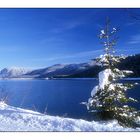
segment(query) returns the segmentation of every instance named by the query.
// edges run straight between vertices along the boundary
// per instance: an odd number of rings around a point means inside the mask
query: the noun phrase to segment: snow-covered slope
[[[31,70],[29,70],[22,68],[14,67],[10,67],[12,68],[5,68],[0,71],[0,78],[18,78],[23,76],[21,75],[23,75],[30,71]]]
[[[58,64],[45,68],[40,69],[30,70],[23,68],[17,67],[5,68],[0,71],[0,78],[43,78],[57,76],[62,76],[74,74],[85,70],[92,66],[97,65],[93,62],[89,62],[89,63],[72,64]]]
[[[87,63],[73,64],[58,64],[42,69],[40,69],[34,70],[26,74],[33,77],[44,78],[48,77],[61,76],[71,75],[85,70],[94,65],[96,64],[92,62],[93,63],[89,62],[91,63]]]
[[[96,121],[89,122],[84,120],[76,119],[65,118],[54,116],[52,116],[41,114],[40,113],[29,110],[22,109],[14,107],[8,105],[3,102],[0,102],[0,131],[140,131],[140,128],[134,129],[128,128],[124,128],[117,123],[117,121],[99,122],[94,122]]]

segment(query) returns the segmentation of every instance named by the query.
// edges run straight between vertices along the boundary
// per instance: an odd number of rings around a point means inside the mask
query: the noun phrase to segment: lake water
[[[34,110],[39,112],[48,114],[49,115],[54,115],[66,117],[77,118],[87,119],[91,119],[92,117],[87,111],[86,106],[80,104],[81,102],[86,101],[87,101],[90,96],[91,89],[99,82],[95,79],[64,79],[66,80],[60,79],[62,80],[0,80],[0,99],[5,100],[7,104],[17,107]],[[140,100],[140,85],[138,84],[132,89],[128,91],[128,95],[132,97],[134,97]],[[134,81],[136,80],[130,80],[126,82],[130,82],[134,83],[135,82],[140,83],[140,80]],[[134,105],[134,106],[140,109],[140,107],[139,103],[135,104]]]

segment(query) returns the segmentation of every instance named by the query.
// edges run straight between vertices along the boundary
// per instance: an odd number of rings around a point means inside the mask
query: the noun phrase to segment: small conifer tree
[[[108,117],[113,119],[117,119],[120,124],[124,126],[131,127],[136,127],[138,126],[137,119],[139,116],[139,112],[134,108],[127,104],[130,102],[136,102],[138,101],[134,99],[126,96],[126,92],[127,90],[132,88],[134,84],[124,83],[123,83],[118,80],[124,77],[128,74],[130,74],[133,72],[126,70],[120,70],[116,67],[119,62],[123,59],[126,59],[122,56],[119,56],[115,55],[114,45],[115,46],[116,45],[118,37],[116,35],[117,31],[118,32],[117,28],[111,28],[110,25],[110,21],[108,18],[106,21],[105,28],[101,30],[99,37],[102,41],[103,47],[104,45],[105,54],[100,56],[97,60],[99,64],[103,67],[103,69],[99,74],[99,85],[95,86],[92,91],[91,94],[91,98],[89,98],[87,105],[88,110],[92,112],[96,111],[95,110],[99,112],[103,115],[107,114]]]

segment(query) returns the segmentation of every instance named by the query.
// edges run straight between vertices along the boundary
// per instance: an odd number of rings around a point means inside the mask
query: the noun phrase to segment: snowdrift
[[[105,122],[94,122],[96,121],[89,122],[84,120],[78,119],[74,119],[66,118],[55,116],[51,116],[43,114],[29,110],[13,107],[8,105],[3,102],[0,102],[0,131],[140,131],[140,128],[134,129],[129,128],[125,128],[119,125],[116,120]]]

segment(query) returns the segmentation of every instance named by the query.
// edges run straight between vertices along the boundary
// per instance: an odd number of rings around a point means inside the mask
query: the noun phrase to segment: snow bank
[[[94,121],[90,122],[83,120],[79,119],[61,118],[63,117],[45,115],[40,113],[29,110],[22,109],[10,106],[2,102],[0,102],[0,131],[140,131],[140,128],[136,129],[124,128],[117,123],[117,121],[100,122],[96,122]]]

